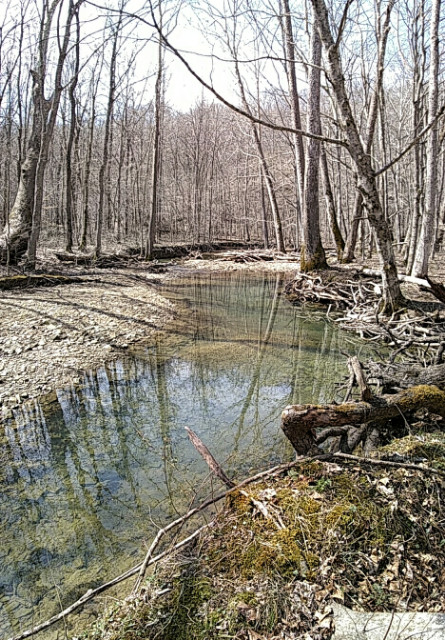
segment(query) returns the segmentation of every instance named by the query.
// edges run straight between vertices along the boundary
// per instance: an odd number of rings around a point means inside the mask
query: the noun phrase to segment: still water
[[[283,280],[280,274],[261,278],[240,274],[189,277],[166,285],[162,291],[182,308],[177,326],[159,336],[154,343],[129,357],[85,374],[80,385],[57,391],[57,402],[18,411],[0,435],[0,638],[6,638],[58,612],[87,591],[140,561],[156,529],[185,511],[195,498],[207,495],[218,483],[209,478],[207,468],[188,440],[184,425],[196,431],[230,475],[237,479],[292,457],[291,449],[279,428],[281,410],[290,403],[331,401],[338,391],[338,384],[345,372],[345,352],[360,354],[365,348],[312,311],[292,307],[282,295]],[[39,637],[51,638],[48,630]]]

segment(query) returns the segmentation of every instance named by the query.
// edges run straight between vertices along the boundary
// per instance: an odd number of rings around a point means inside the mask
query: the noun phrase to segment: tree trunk
[[[341,261],[343,257],[343,252],[345,247],[345,243],[338,222],[336,208],[329,175],[329,170],[327,160],[325,146],[322,143],[321,150],[321,162],[323,177],[325,196],[326,210],[332,235],[335,243],[338,261]]]
[[[73,248],[73,233],[74,227],[73,202],[74,180],[72,174],[72,161],[73,149],[77,125],[76,102],[75,93],[79,77],[80,59],[80,24],[78,12],[76,15],[76,27],[77,33],[75,49],[75,65],[74,76],[69,88],[70,112],[70,124],[68,141],[66,155],[66,243],[65,250],[70,253]]]
[[[113,34],[112,48],[110,65],[108,95],[105,121],[102,162],[99,171],[99,200],[96,231],[95,254],[98,258],[102,252],[102,239],[105,210],[105,204],[109,191],[109,184],[106,184],[105,180],[108,170],[110,148],[111,124],[115,100],[116,84],[116,69],[118,48],[119,36],[123,18],[123,9],[121,5],[119,13],[118,21]]]
[[[357,190],[355,199],[353,216],[344,251],[343,263],[351,263],[355,258],[355,253],[358,237],[360,222],[363,222],[363,197],[361,192]]]
[[[436,235],[437,213],[436,209],[437,201],[438,149],[438,127],[436,122],[431,128],[428,134],[427,151],[426,184],[426,190],[425,209],[422,221],[419,240],[411,275],[422,278],[427,275],[429,262],[433,249]],[[439,89],[438,85],[439,65],[439,29],[441,0],[433,0],[430,30],[430,60],[429,83],[428,114],[429,123],[433,122],[437,114]]]
[[[403,299],[398,278],[392,242],[392,236],[390,228],[384,217],[377,188],[376,177],[372,166],[370,154],[363,146],[347,93],[338,48],[334,41],[330,27],[328,14],[324,0],[310,0],[319,23],[321,38],[326,49],[329,74],[341,117],[344,131],[347,137],[349,153],[355,164],[358,176],[358,188],[362,194],[370,223],[375,232],[377,245],[377,249],[381,265],[383,292],[383,311],[389,311],[399,308],[403,303]]]
[[[158,48],[158,65],[156,82],[155,87],[155,103],[154,107],[155,111],[154,115],[155,121],[155,125],[153,147],[151,184],[152,189],[151,208],[145,248],[144,254],[146,258],[151,258],[155,241],[156,225],[158,211],[160,164],[161,125],[161,113],[163,70],[162,41],[159,39]],[[160,22],[162,26],[162,15]]]
[[[314,270],[327,268],[326,255],[321,240],[319,214],[319,189],[320,141],[309,138],[304,193],[303,224],[303,245],[300,266],[302,273]],[[308,80],[309,85],[307,127],[309,133],[321,135],[320,101],[321,77],[321,65],[322,45],[318,30],[317,21],[314,14],[311,37],[310,66]]]
[[[419,385],[396,394],[378,398],[374,398],[369,402],[364,401],[344,403],[340,405],[291,405],[285,408],[282,414],[282,429],[296,451],[300,455],[313,455],[317,447],[317,440],[316,429],[331,429],[331,436],[340,435],[340,430],[333,430],[340,427],[359,425],[373,424],[373,429],[378,428],[379,423],[386,424],[389,419],[401,416],[407,417],[419,409],[426,409],[445,418],[445,392],[435,386]]]
[[[48,60],[48,48],[53,20],[57,9],[64,0],[54,0],[50,5],[46,4],[41,18],[37,70],[30,70],[33,82],[32,99],[32,128],[25,159],[21,167],[18,189],[14,203],[0,240],[0,259],[16,262],[27,252],[27,263],[33,269],[35,265],[37,245],[40,233],[43,197],[44,176],[48,158],[49,149],[52,138],[63,88],[62,83],[62,75],[69,44],[71,23],[83,0],[74,1],[70,0],[62,42],[59,45],[59,52],[54,77],[53,95],[48,101],[45,97],[45,84]]]
[[[17,263],[26,252],[31,231],[35,194],[35,184],[40,152],[43,122],[48,110],[48,104],[41,101],[41,88],[37,72],[31,71],[33,84],[32,97],[33,110],[32,127],[25,158],[20,168],[20,175],[17,193],[11,210],[0,238],[0,262]]]
[[[286,64],[286,70],[288,82],[292,119],[292,123],[297,132],[294,135],[296,170],[297,188],[299,199],[297,210],[297,218],[303,207],[304,199],[305,165],[305,159],[303,137],[301,133],[302,127],[300,108],[300,103],[297,85],[297,81],[295,61],[295,49],[289,0],[281,0],[282,4],[280,8],[282,15],[281,21],[285,48]],[[299,248],[301,243],[301,239],[297,232],[296,243]],[[297,220],[297,229],[299,229],[298,218]]]
[[[275,190],[275,186],[264,151],[257,124],[250,120],[250,124],[259,158],[270,203],[274,228],[277,251],[285,253],[285,247],[281,221]],[[235,71],[243,105],[246,111],[251,114],[250,106],[247,100],[241,75],[239,70],[239,66],[233,51],[232,50],[235,60]]]

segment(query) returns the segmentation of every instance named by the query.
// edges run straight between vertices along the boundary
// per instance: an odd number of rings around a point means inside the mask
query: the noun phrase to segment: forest
[[[92,251],[98,257],[106,247],[131,246],[149,258],[155,242],[191,242],[238,239],[283,251],[302,250],[302,269],[310,270],[326,264],[325,248],[333,248],[344,263],[376,253],[383,268],[385,303],[396,307],[400,292],[396,275],[396,258],[402,258],[407,274],[425,277],[431,257],[442,250],[445,211],[442,198],[444,188],[441,24],[440,1],[312,2],[301,3],[233,0],[222,3],[135,2],[124,0],[102,7],[84,0],[10,1],[3,5],[0,45],[0,210],[2,262],[35,268],[39,249]],[[184,75],[202,89],[190,107],[169,103],[169,94]]]
[[[0,8],[0,471],[3,553],[0,566],[0,631],[13,640],[61,630],[89,640],[237,638],[241,640],[331,639],[341,613],[389,613],[380,640],[409,638],[394,628],[398,613],[432,614],[414,621],[442,637],[445,585],[443,531],[445,380],[445,291],[441,261],[445,246],[444,24],[441,0],[5,0]],[[98,619],[89,602],[113,588],[111,609]],[[71,614],[82,610],[78,629]]]

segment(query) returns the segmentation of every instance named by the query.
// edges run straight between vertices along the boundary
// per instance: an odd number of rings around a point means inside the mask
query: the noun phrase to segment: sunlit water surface
[[[359,354],[365,348],[311,310],[292,307],[282,295],[283,276],[260,278],[237,273],[212,276],[196,276],[167,284],[163,292],[181,306],[181,321],[147,348],[141,349],[133,356],[85,374],[80,385],[57,391],[58,402],[17,412],[1,434],[0,615],[0,638],[6,638],[57,612],[94,587],[138,562],[157,528],[186,511],[196,496],[202,497],[218,486],[188,439],[184,425],[196,431],[230,475],[237,479],[292,457],[292,450],[279,429],[281,410],[289,403],[332,401],[345,370],[345,351]],[[58,633],[46,631],[40,637],[65,637],[61,626]],[[93,611],[82,614],[83,625],[91,624]]]

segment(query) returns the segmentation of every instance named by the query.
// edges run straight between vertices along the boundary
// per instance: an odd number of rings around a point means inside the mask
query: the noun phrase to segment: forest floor
[[[150,341],[156,332],[168,326],[176,316],[175,306],[159,292],[159,287],[165,280],[198,270],[213,271],[245,270],[252,271],[277,270],[295,273],[297,263],[292,261],[240,263],[192,259],[179,259],[163,273],[151,273],[149,263],[131,262],[127,268],[91,269],[69,265],[47,257],[39,263],[39,272],[79,277],[81,281],[52,286],[29,286],[0,292],[0,420],[10,417],[13,409],[24,403],[72,383],[77,383],[82,372],[99,366],[128,352],[137,344]],[[7,275],[5,269],[0,276]]]

